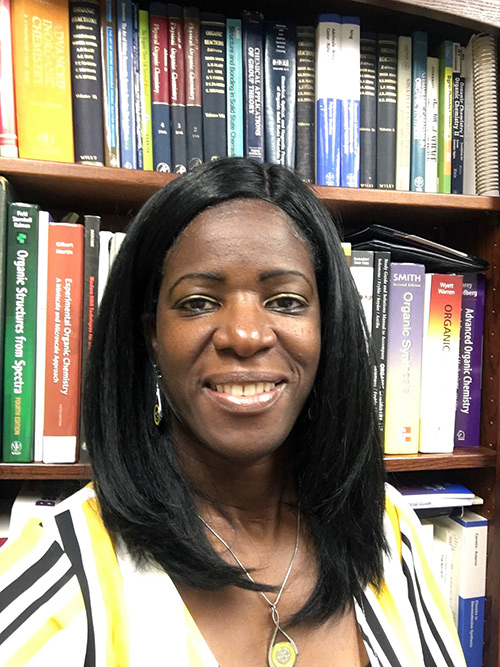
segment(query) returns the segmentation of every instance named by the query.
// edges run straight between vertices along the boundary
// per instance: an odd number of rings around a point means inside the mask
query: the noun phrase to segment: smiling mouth
[[[214,384],[210,383],[206,386],[209,396],[220,406],[231,411],[237,410],[238,412],[249,413],[259,412],[274,404],[282,394],[286,384],[285,380],[276,382],[255,382]]]
[[[212,385],[211,388],[217,392],[226,394],[237,397],[250,397],[269,392],[276,387],[277,383],[267,382],[258,382],[256,383],[232,384],[222,384]]]

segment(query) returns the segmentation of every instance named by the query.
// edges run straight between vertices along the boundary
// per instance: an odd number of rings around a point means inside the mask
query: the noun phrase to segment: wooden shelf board
[[[483,447],[464,447],[462,448],[456,448],[452,453],[440,454],[393,455],[386,455],[384,459],[387,472],[428,470],[441,470],[496,467],[497,455],[496,451]]]
[[[9,463],[0,463],[0,479],[72,479],[91,480],[91,468],[89,464],[78,463],[72,464],[54,464],[32,463],[23,464]]]

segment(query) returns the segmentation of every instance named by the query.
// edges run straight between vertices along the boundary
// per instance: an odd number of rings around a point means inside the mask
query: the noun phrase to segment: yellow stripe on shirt
[[[12,542],[7,542],[4,547],[0,550],[0,572],[6,572],[18,562],[23,557],[34,549],[43,536],[44,532],[39,519],[29,519],[18,538]]]

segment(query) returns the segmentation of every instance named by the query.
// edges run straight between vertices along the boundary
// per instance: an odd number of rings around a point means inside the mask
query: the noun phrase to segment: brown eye
[[[297,314],[303,312],[308,305],[306,300],[301,296],[294,294],[290,294],[279,294],[265,301],[265,307],[276,312],[288,314]]]
[[[200,314],[212,312],[218,308],[220,304],[214,299],[204,296],[194,295],[181,300],[176,308],[190,314]]]

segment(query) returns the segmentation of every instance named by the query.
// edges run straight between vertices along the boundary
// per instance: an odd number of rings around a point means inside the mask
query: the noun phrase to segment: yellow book
[[[62,162],[74,162],[74,155],[70,66],[69,11],[67,0],[13,0],[11,9],[13,42],[14,76],[19,144],[19,157]]]
[[[139,40],[141,75],[142,120],[143,167],[144,170],[153,170],[152,120],[151,99],[150,66],[150,50],[149,27],[149,12],[145,10],[139,10]]]

